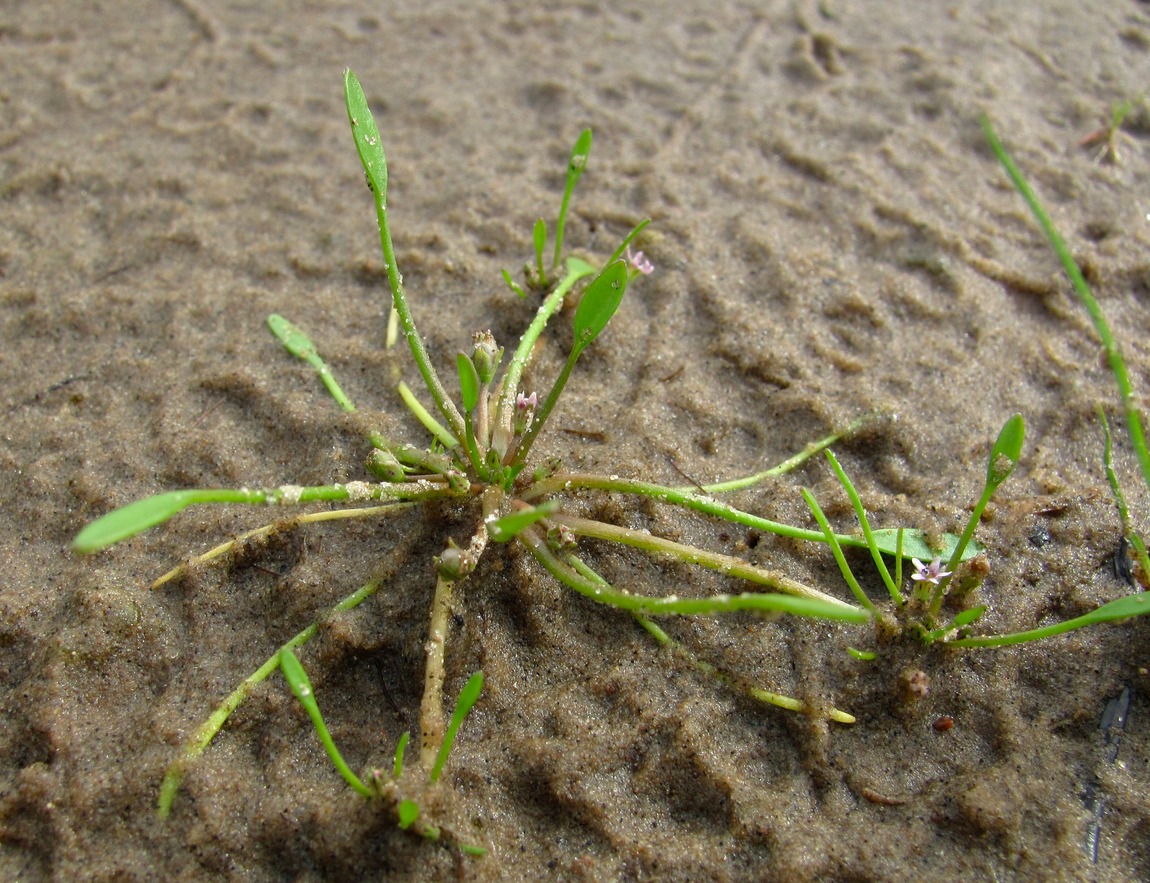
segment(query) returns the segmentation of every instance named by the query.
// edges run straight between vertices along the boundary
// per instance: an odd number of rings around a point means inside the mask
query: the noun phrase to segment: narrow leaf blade
[[[317,353],[316,348],[308,336],[300,329],[288,320],[277,314],[270,314],[267,319],[267,323],[273,334],[291,354],[305,361],[311,360]]]
[[[457,364],[461,390],[461,397],[465,412],[469,413],[477,406],[479,399],[479,379],[477,370],[471,357],[460,351],[457,355]]]
[[[984,604],[961,612],[955,617],[951,624],[951,628],[960,629],[973,624],[986,612],[987,608]]]
[[[547,235],[546,224],[543,219],[537,219],[534,225],[533,234],[534,246],[537,258],[541,263],[545,248]]]
[[[990,453],[987,474],[987,486],[996,488],[1009,476],[1020,459],[1025,433],[1024,419],[1021,414],[1014,414],[1003,426]]]
[[[318,705],[314,697],[313,689],[305,670],[292,650],[284,647],[279,656],[281,670],[292,692],[311,717],[319,712]]]
[[[467,715],[478,699],[482,690],[484,678],[482,670],[473,673],[461,691],[454,711],[430,774],[430,779],[433,783],[438,781],[450,752],[459,729]]]
[[[142,499],[110,512],[83,528],[73,541],[73,550],[83,555],[102,550],[164,522],[198,500],[199,494],[191,489],[164,493]]]
[[[959,536],[947,532],[937,537],[941,544],[937,548],[928,543],[927,534],[917,529],[904,529],[903,534],[902,557],[904,561],[915,557],[928,562],[936,556],[947,562],[957,547]],[[898,551],[898,528],[885,528],[872,531],[875,544],[884,554],[894,557]],[[983,546],[972,540],[964,550],[961,560],[965,561],[983,552]],[[851,537],[845,544],[863,546],[862,538]]]
[[[345,73],[345,102],[355,144],[369,184],[382,201],[386,204],[387,174],[387,166],[381,138],[360,83],[353,72],[349,68]]]
[[[558,511],[560,505],[558,500],[550,500],[536,507],[519,510],[489,522],[486,525],[489,536],[493,541],[503,543],[513,539],[524,530],[540,520],[554,514]]]
[[[573,146],[568,165],[567,176],[567,190],[572,190],[584,171],[591,147],[592,141],[592,130],[588,128],[582,131]]]

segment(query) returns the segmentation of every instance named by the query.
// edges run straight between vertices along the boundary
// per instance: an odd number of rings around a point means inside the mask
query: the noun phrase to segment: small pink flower
[[[517,396],[515,402],[515,413],[513,419],[513,430],[517,435],[525,432],[531,421],[537,405],[537,394],[533,392],[529,395],[524,395],[521,391]]]
[[[633,269],[644,275],[649,275],[654,271],[655,267],[653,263],[645,257],[644,252],[640,251],[633,253],[629,245],[626,250],[626,257],[629,264]]]
[[[950,576],[953,572],[943,570],[940,557],[936,556],[930,564],[926,565],[917,558],[912,558],[912,561],[917,571],[911,574],[912,580],[929,582],[937,586],[943,578]]]

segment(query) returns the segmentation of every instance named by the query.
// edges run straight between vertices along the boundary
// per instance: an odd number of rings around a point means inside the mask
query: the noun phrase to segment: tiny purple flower
[[[629,245],[626,250],[626,257],[629,264],[633,269],[644,275],[649,275],[654,271],[655,267],[653,263],[645,257],[644,252],[640,251],[633,253]]]
[[[513,418],[513,431],[518,435],[525,432],[531,421],[537,405],[537,394],[533,392],[529,395],[524,395],[521,391],[517,396],[515,402],[515,414]]]
[[[936,556],[930,564],[926,565],[916,557],[911,559],[917,571],[911,574],[912,580],[929,582],[937,586],[943,578],[950,576],[953,572],[943,570],[940,557]]]

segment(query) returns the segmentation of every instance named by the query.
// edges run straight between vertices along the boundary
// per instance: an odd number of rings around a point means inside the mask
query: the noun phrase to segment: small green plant
[[[487,854],[484,848],[462,843],[450,832],[423,820],[418,802],[402,795],[399,784],[403,771],[405,751],[410,734],[404,731],[397,744],[391,778],[378,769],[372,770],[367,786],[349,767],[336,746],[323,718],[309,678],[292,649],[285,647],[279,653],[280,668],[290,688],[311,719],[320,741],[336,769],[353,790],[365,797],[381,799],[393,808],[400,829],[409,829],[431,841],[445,840],[457,846],[463,853],[478,856]],[[434,764],[427,776],[431,784],[438,782],[459,728],[467,714],[479,698],[483,683],[483,674],[479,670],[469,678],[462,690]]]
[[[1129,135],[1121,130],[1122,125],[1138,103],[1129,99],[1116,99],[1112,103],[1108,122],[1079,139],[1078,146],[1083,147],[1098,145],[1095,155],[1095,162],[1106,161],[1116,166],[1120,161],[1119,146],[1120,140],[1134,141]]]
[[[944,566],[942,555],[937,555],[928,563],[912,558],[915,569],[910,578],[918,586],[908,599],[902,592],[901,551],[896,556],[896,572],[892,578],[871,529],[859,495],[830,450],[824,452],[854,508],[867,546],[893,601],[893,618],[884,613],[864,593],[843,554],[840,542],[811,492],[804,487],[801,491],[834,554],[843,577],[861,605],[875,621],[880,633],[907,633],[927,644],[945,642],[948,646],[990,648],[1040,640],[1080,628],[1150,613],[1150,595],[1141,593],[1117,599],[1076,618],[1027,631],[995,635],[971,636],[971,628],[988,609],[985,605],[965,607],[946,620],[939,620],[944,600],[950,595],[959,607],[981,582],[984,575],[971,564],[963,568],[976,526],[995,491],[1007,479],[1019,461],[1024,437],[1024,422],[1019,414],[1007,420],[991,449],[984,488],[957,543],[950,549]],[[877,652],[850,649],[851,656],[867,662],[877,658]]]
[[[747,611],[770,615],[785,613],[849,622],[866,622],[867,612],[783,575],[734,558],[564,512],[563,498],[579,491],[596,490],[645,497],[784,536],[823,542],[824,533],[776,523],[722,504],[713,495],[759,483],[798,466],[858,426],[859,420],[815,443],[777,467],[720,486],[677,488],[607,476],[563,472],[556,461],[527,466],[533,445],[552,414],[581,354],[600,336],[616,312],[630,283],[654,270],[652,263],[629,247],[648,222],[637,223],[605,261],[594,264],[573,255],[563,259],[564,232],[570,198],[589,158],[591,132],[582,132],[572,150],[551,260],[546,261],[547,227],[542,221],[534,225],[535,263],[525,270],[526,288],[541,293],[542,302],[503,371],[503,351],[488,331],[474,334],[470,351],[457,354],[459,405],[450,396],[418,332],[395,257],[387,207],[387,165],[379,133],[357,78],[348,70],[344,81],[350,129],[374,200],[393,310],[433,404],[430,410],[401,382],[399,395],[433,438],[427,448],[393,441],[377,430],[368,434],[372,449],[365,466],[371,479],[307,487],[289,484],[265,489],[190,489],[158,494],[108,513],[81,530],[73,544],[78,553],[94,553],[166,521],[192,504],[288,505],[345,501],[358,507],[301,514],[292,523],[385,516],[430,501],[449,501],[475,509],[475,531],[462,547],[450,539],[433,564],[436,581],[429,622],[417,765],[437,782],[463,713],[447,723],[443,709],[444,663],[453,591],[473,571],[490,545],[516,542],[561,583],[592,600],[630,614],[658,640],[720,680],[735,685],[734,679],[679,647],[649,618],[658,615],[710,615]],[[198,729],[171,766],[160,789],[159,814],[170,814],[184,770],[199,756],[254,687],[280,668],[305,706],[334,765],[353,789],[367,797],[387,797],[401,827],[412,827],[425,836],[435,827],[397,787],[406,740],[401,742],[392,779],[373,772],[367,785],[345,764],[326,729],[296,652],[319,632],[317,622],[288,640],[230,694]],[[652,597],[612,585],[577,554],[580,537],[605,540],[712,569],[769,590],[698,597]],[[563,367],[544,395],[521,389],[521,378],[538,338],[565,300],[576,299],[571,350]],[[308,336],[285,318],[273,314],[267,324],[289,353],[312,366],[340,409],[355,410]],[[275,524],[262,526],[203,553],[191,563],[207,562],[228,553],[243,541],[275,531]],[[802,711],[801,701],[762,688],[740,687],[759,700]],[[381,586],[372,581],[338,603],[331,612],[349,611],[372,596]],[[925,540],[918,530],[901,535],[909,551],[926,554]],[[189,565],[181,565],[156,580],[156,587],[183,574]],[[468,687],[459,707],[465,711],[479,696]],[[893,531],[875,541],[892,553]],[[830,716],[846,723],[855,718],[836,709]],[[859,538],[841,536],[840,544],[860,544]],[[504,273],[516,293],[527,293]]]
[[[638,222],[604,261],[564,255],[564,230],[571,196],[590,156],[591,132],[583,131],[572,150],[549,261],[547,224],[539,220],[533,227],[534,261],[525,267],[523,288],[504,270],[504,279],[518,295],[536,292],[542,301],[509,361],[489,331],[475,332],[470,350],[457,355],[458,404],[448,392],[420,336],[394,255],[387,203],[387,165],[379,133],[358,80],[350,70],[345,75],[346,108],[354,140],[374,201],[395,326],[402,330],[433,406],[429,409],[406,384],[399,384],[399,396],[432,437],[424,447],[394,441],[379,429],[368,433],[367,477],[329,485],[169,491],[132,503],[91,522],[74,539],[75,550],[94,553],[160,524],[194,504],[288,505],[339,502],[359,505],[298,515],[291,524],[385,516],[433,501],[446,501],[471,514],[475,528],[462,546],[450,538],[432,566],[436,583],[429,618],[416,771],[436,788],[464,717],[481,696],[482,676],[479,672],[465,685],[450,721],[444,713],[445,660],[453,593],[492,548],[514,541],[559,582],[590,600],[626,613],[654,638],[699,671],[762,702],[815,715],[802,701],[738,679],[677,644],[652,617],[716,615],[745,611],[768,616],[790,614],[901,631],[931,642],[988,646],[967,633],[985,608],[964,609],[948,621],[940,619],[943,598],[967,592],[978,577],[969,564],[981,550],[972,537],[982,510],[1019,460],[1024,430],[1021,416],[1010,418],[992,447],[984,490],[963,534],[934,536],[909,527],[872,530],[859,496],[828,447],[860,426],[862,418],[813,443],[780,465],[742,478],[708,486],[672,487],[614,476],[563,471],[559,462],[532,463],[530,456],[582,353],[600,337],[619,307],[629,285],[655,270],[651,262],[630,247],[649,222]],[[858,603],[853,604],[743,560],[571,513],[565,505],[573,494],[591,491],[614,493],[678,507],[766,533],[829,545]],[[160,788],[159,814],[170,814],[185,769],[202,753],[252,689],[279,669],[307,712],[336,770],[357,793],[388,806],[400,827],[474,855],[482,852],[423,816],[419,804],[403,786],[407,733],[398,742],[391,776],[376,768],[363,779],[346,764],[328,731],[297,651],[319,633],[318,620],[284,643],[210,714],[171,765]],[[784,474],[823,451],[851,500],[863,535],[835,534],[810,491],[802,490],[819,529],[788,526],[729,506],[716,497]],[[763,590],[704,596],[653,596],[613,585],[579,554],[583,539],[616,544],[715,571]],[[575,301],[570,352],[561,370],[543,395],[522,389],[522,375],[546,325],[567,301]],[[273,314],[267,324],[287,352],[311,365],[340,409],[356,410],[307,335],[286,319]],[[858,586],[842,553],[845,546],[867,548],[890,593],[893,613],[883,612]],[[277,530],[274,524],[259,527],[199,555],[192,565],[228,554],[244,541]],[[380,590],[376,580],[351,593],[323,615],[354,609]],[[1115,607],[1108,605],[1062,627],[1066,629],[1114,618]],[[1061,628],[994,638],[1000,644],[1043,637]],[[156,587],[186,572],[186,563],[155,580]],[[903,584],[903,561],[913,562],[909,598]],[[851,724],[853,716],[836,708],[826,713],[833,720]],[[873,658],[869,651],[851,650],[856,659]]]
[[[1025,429],[1021,415],[1012,416],[1003,427],[990,451],[984,488],[955,547],[935,555],[928,565],[914,557],[916,589],[908,599],[901,592],[902,539],[897,542],[895,576],[889,573],[857,492],[830,450],[824,452],[854,508],[867,545],[894,604],[896,620],[884,622],[884,613],[864,594],[845,559],[828,522],[810,491],[804,488],[802,494],[830,544],[842,574],[861,606],[887,631],[908,631],[928,643],[944,641],[948,646],[990,648],[1040,640],[1080,628],[1150,613],[1150,594],[1143,592],[1113,600],[1083,615],[1062,622],[1017,633],[974,636],[970,630],[986,611],[986,606],[965,607],[947,621],[939,620],[944,599],[950,596],[960,605],[982,579],[973,566],[960,567],[982,513],[999,486],[1008,478],[1020,459]],[[1089,315],[1102,342],[1117,386],[1128,433],[1146,483],[1150,489],[1150,456],[1139,408],[1120,347],[1071,252],[985,116],[981,125],[995,155],[1026,202],[1063,265],[1077,295]],[[1124,540],[1135,552],[1143,586],[1150,580],[1150,560],[1145,543],[1133,528],[1119,480],[1112,464],[1112,438],[1104,410],[1098,406],[1104,441],[1103,462],[1119,515]],[[873,660],[878,654],[851,648],[851,655],[861,660]],[[1114,127],[1118,126],[1130,107],[1115,108]]]

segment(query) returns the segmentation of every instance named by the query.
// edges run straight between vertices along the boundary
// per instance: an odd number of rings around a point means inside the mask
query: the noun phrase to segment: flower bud
[[[368,457],[365,465],[367,470],[374,476],[382,481],[394,483],[403,482],[406,476],[401,464],[392,452],[379,449],[374,449]]]
[[[481,383],[490,384],[501,361],[504,351],[503,347],[498,347],[493,336],[489,330],[473,333],[473,347],[472,360],[476,368]]]
[[[471,573],[476,565],[476,561],[469,551],[458,546],[453,540],[449,539],[447,547],[435,560],[437,571],[442,578],[453,581],[461,579]]]

